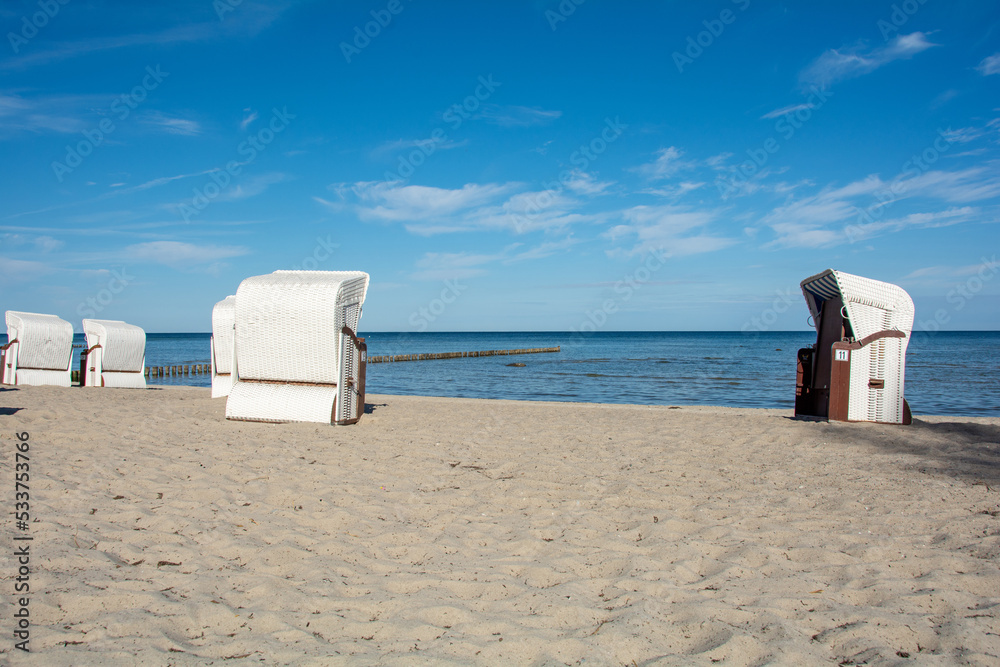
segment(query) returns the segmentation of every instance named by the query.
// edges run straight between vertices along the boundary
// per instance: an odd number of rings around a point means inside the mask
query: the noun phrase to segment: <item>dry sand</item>
[[[1,391],[4,495],[13,510],[13,433],[28,431],[31,445],[31,655],[12,649],[13,558],[0,559],[4,604],[0,661],[35,665],[148,664],[628,664],[998,664],[1000,660],[1000,418],[920,417],[912,427],[793,421],[787,411],[540,403],[369,395],[369,413],[357,427],[227,422],[222,400],[201,389],[107,390],[28,388]],[[4,545],[17,532],[9,520]]]

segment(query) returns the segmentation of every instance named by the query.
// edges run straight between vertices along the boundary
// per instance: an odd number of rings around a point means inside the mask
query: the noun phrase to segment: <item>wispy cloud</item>
[[[169,116],[161,112],[155,111],[151,111],[142,115],[141,122],[143,124],[165,132],[171,134],[187,136],[195,136],[201,133],[201,128],[199,123],[193,120],[182,118]]]
[[[668,198],[676,199],[681,197],[688,193],[699,189],[707,184],[703,182],[684,181],[673,186],[669,186],[650,188],[643,190],[642,192]]]
[[[423,255],[416,263],[417,270],[409,276],[414,280],[429,281],[434,281],[469,278],[485,274],[484,265],[503,259],[503,254],[494,255],[467,253],[442,253],[430,252]]]
[[[26,282],[37,279],[52,272],[53,268],[48,263],[15,259],[0,256],[0,279],[4,282]]]
[[[70,59],[80,58],[93,53],[137,46],[163,45],[204,40],[219,33],[219,24],[203,23],[178,26],[151,33],[96,37],[88,39],[61,43],[44,50],[22,54],[15,58],[9,58],[0,62],[0,71],[7,70],[24,69]]]
[[[253,123],[259,116],[258,111],[252,111],[243,118],[240,123],[240,127],[241,131],[245,131],[249,125]],[[243,111],[250,111],[250,109],[246,109]]]
[[[279,172],[271,172],[258,175],[246,177],[228,188],[217,197],[215,201],[236,201],[260,195],[272,185],[292,180],[289,175]]]
[[[550,241],[544,242],[532,248],[518,252],[510,257],[504,260],[505,265],[530,260],[542,259],[557,254],[563,253],[580,242],[571,235],[565,238],[557,241]]]
[[[419,149],[427,153],[432,151],[456,149],[468,145],[468,140],[456,141],[445,138],[438,140],[431,138],[425,138],[423,139],[401,139],[384,142],[371,151],[372,157],[380,158],[388,154],[392,154],[413,149]]]
[[[144,47],[201,41],[219,37],[255,35],[272,24],[294,3],[285,1],[270,3],[244,1],[238,9],[224,21],[215,21],[178,25],[162,30],[134,33],[126,35],[108,35],[81,40],[59,43],[37,51],[24,53],[0,61],[0,71],[20,70],[66,60],[81,58],[90,54],[138,46]]]
[[[557,110],[547,110],[536,107],[531,107],[511,105],[484,104],[477,117],[502,127],[522,127],[546,125],[556,120],[562,116],[562,112]]]
[[[966,204],[1000,197],[1000,177],[993,168],[977,167],[958,171],[937,170],[887,182],[875,175],[839,187],[827,186],[817,193],[794,198],[764,215],[763,222],[773,230],[777,237],[768,246],[785,247],[823,247],[909,228],[923,228],[950,225],[978,219],[981,211]],[[959,204],[947,209],[913,213],[892,218],[884,216],[887,207],[908,199]]]
[[[815,104],[807,102],[808,103],[800,103],[776,109],[761,116],[761,119],[771,119],[794,113],[801,110],[807,110],[815,108]]]
[[[982,75],[987,76],[1000,73],[1000,52],[999,52],[984,59],[976,68]]]
[[[800,74],[800,82],[807,88],[814,87],[825,88],[835,83],[867,74],[885,65],[897,60],[908,59],[921,52],[937,45],[928,41],[925,32],[915,32],[907,35],[900,35],[884,46],[866,50],[862,47],[843,47],[826,51],[821,55]]]
[[[188,269],[202,267],[207,264],[212,264],[221,260],[246,255],[251,251],[247,248],[242,246],[197,245],[189,243],[174,241],[153,241],[128,246],[123,251],[123,255],[131,261],[138,260],[161,264],[178,269]]]
[[[563,182],[563,185],[569,190],[575,193],[583,195],[592,196],[604,193],[615,184],[614,182],[606,181],[597,181],[595,177],[590,173],[579,170],[573,170]]]
[[[0,93],[0,138],[15,136],[26,133],[38,134],[51,133],[65,134],[74,133],[87,129],[98,120],[87,120],[93,117],[93,108],[108,107],[111,101],[111,96],[89,95],[41,95],[30,97],[15,93]]]
[[[599,214],[584,215],[576,211],[583,205],[583,198],[600,195],[610,185],[598,182],[579,171],[565,188],[545,190],[530,190],[522,183],[467,184],[460,188],[451,189],[383,182],[362,182],[351,185],[339,184],[330,187],[341,197],[341,202],[329,202],[320,198],[313,198],[318,202],[341,213],[345,206],[353,208],[361,220],[404,224],[406,230],[419,235],[490,230],[504,230],[522,233],[544,229],[551,231],[583,222],[594,222],[604,217]]]
[[[488,265],[498,263],[507,265],[527,261],[543,259],[565,251],[579,242],[570,236],[560,240],[544,242],[531,248],[523,249],[523,244],[515,243],[508,245],[499,252],[491,254],[462,252],[456,253],[441,253],[433,252],[425,253],[416,263],[416,270],[409,276],[415,280],[438,281],[442,280],[470,278],[488,273]]]
[[[672,177],[679,172],[692,167],[691,162],[680,160],[684,152],[674,146],[659,149],[653,162],[642,165],[633,170],[652,180],[660,180]]]
[[[658,206],[635,206],[621,212],[624,222],[610,229],[605,235],[613,242],[624,241],[631,243],[631,248],[621,251],[612,250],[611,254],[642,255],[652,250],[663,251],[675,256],[704,253],[721,249],[736,243],[735,239],[710,235],[705,229],[717,218],[717,212],[709,210],[697,210],[671,205]]]

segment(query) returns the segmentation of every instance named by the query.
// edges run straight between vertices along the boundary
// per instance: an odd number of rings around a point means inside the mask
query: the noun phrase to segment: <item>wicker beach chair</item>
[[[73,328],[70,323],[53,315],[7,311],[5,315],[9,342],[0,348],[0,365],[3,383],[13,385],[42,385],[71,386],[71,368],[73,341]]]
[[[236,295],[231,295],[215,304],[212,313],[211,366],[212,398],[228,396],[233,383],[232,369],[234,361],[234,334],[236,303]]]
[[[83,326],[87,346],[81,355],[81,386],[128,388],[146,388],[144,373],[146,335],[142,328],[120,321],[89,319],[83,319]]]
[[[911,420],[909,407],[904,398],[905,356],[914,318],[914,305],[908,294],[898,286],[829,269],[802,281],[801,287],[817,332],[817,343],[812,347],[799,350],[795,407],[796,416],[809,416],[841,421],[866,421],[909,425]]]
[[[368,274],[360,272],[298,271],[279,271],[272,274],[248,278],[241,283],[236,294],[233,383],[227,402],[226,415],[229,419],[276,422],[299,421],[344,424],[357,423],[364,411],[364,386],[367,348],[356,332],[369,280]]]

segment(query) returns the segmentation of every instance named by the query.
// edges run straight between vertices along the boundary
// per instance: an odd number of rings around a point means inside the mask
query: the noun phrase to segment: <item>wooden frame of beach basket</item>
[[[912,415],[903,394],[905,372],[905,353],[913,320],[913,304],[908,294],[898,286],[833,270],[828,270],[802,281],[801,287],[817,331],[817,344],[798,350],[795,407],[795,416],[822,418],[838,421],[864,421],[895,424],[911,424]]]
[[[358,423],[364,413],[364,406],[367,347],[356,331],[369,280],[368,274],[362,272],[302,271],[277,271],[272,274],[252,277],[243,281],[237,291],[232,370],[234,382],[227,401],[226,414],[228,419],[273,422],[302,421],[345,425]]]

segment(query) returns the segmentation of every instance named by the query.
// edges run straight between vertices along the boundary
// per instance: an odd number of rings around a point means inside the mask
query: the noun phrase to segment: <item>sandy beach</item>
[[[14,535],[31,535],[30,654],[13,649],[14,558],[0,560],[5,597],[0,662],[35,665],[166,664],[499,664],[524,665],[999,664],[1000,644],[1000,418],[917,417],[912,427],[797,421],[785,410],[549,403],[369,395],[369,414],[355,427],[225,421],[225,399],[210,400],[208,389],[101,390],[28,387],[0,391],[7,514],[14,512],[14,433],[30,433],[30,530],[18,532],[9,520],[4,541],[9,555]]]

